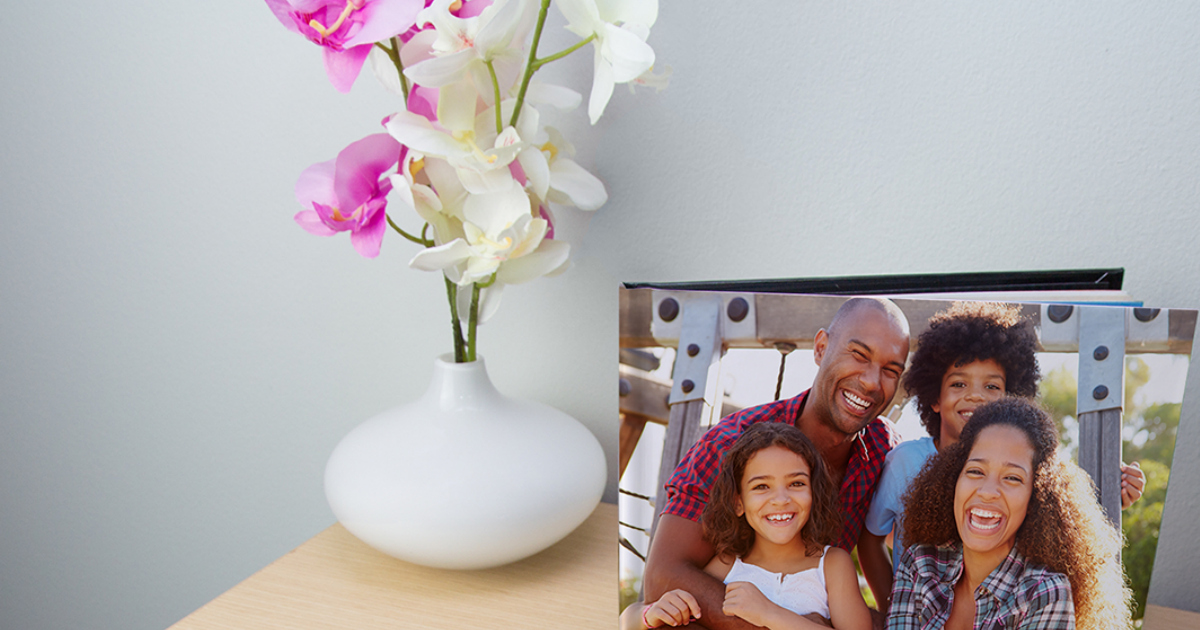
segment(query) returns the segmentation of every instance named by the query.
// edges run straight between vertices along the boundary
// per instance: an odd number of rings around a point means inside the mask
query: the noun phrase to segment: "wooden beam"
[[[765,293],[755,294],[746,293],[754,300],[755,319],[750,334],[722,336],[724,347],[773,348],[776,342],[794,343],[798,348],[811,349],[817,331],[829,323],[837,309],[847,298],[843,296]],[[625,348],[656,347],[674,347],[678,340],[655,337],[654,330],[658,315],[654,313],[655,295],[665,294],[657,289],[641,288],[620,290],[621,319],[620,326],[620,347]],[[1196,310],[1164,309],[1160,316],[1166,318],[1161,335],[1157,338],[1138,337],[1129,341],[1129,352],[1150,353],[1190,354],[1197,321]],[[918,336],[926,330],[930,316],[949,307],[953,300],[893,297],[894,301],[905,314],[910,326],[910,340],[914,347]],[[1044,333],[1056,325],[1052,322],[1043,320],[1041,304],[1036,302],[1021,303],[1021,314]],[[1078,347],[1076,338],[1051,335],[1042,341],[1046,352],[1076,352]],[[668,293],[682,299],[692,294],[676,291]],[[1126,308],[1131,315],[1133,308]]]
[[[668,402],[671,386],[670,381],[658,378],[625,365],[619,365],[619,372],[622,383],[620,388],[619,411],[623,414],[631,414],[646,418],[648,421],[666,426],[670,413]],[[731,401],[727,396],[722,401],[721,417],[740,411],[743,407]]]
[[[661,345],[651,336],[652,306],[652,291],[648,289],[631,290],[621,289],[619,293],[619,334],[621,348],[657,347]]]
[[[669,416],[668,398],[671,390],[670,381],[654,377],[637,369],[624,365],[618,365],[620,381],[619,413],[637,415],[659,424],[665,425]]]
[[[622,478],[627,466],[644,430],[648,418],[635,414],[620,413],[619,444],[619,474],[618,479]]]

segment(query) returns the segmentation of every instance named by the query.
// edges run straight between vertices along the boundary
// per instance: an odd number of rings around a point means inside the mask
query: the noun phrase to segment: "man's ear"
[[[816,334],[814,338],[813,357],[816,365],[820,366],[824,354],[827,349],[829,341],[829,335],[823,327]]]

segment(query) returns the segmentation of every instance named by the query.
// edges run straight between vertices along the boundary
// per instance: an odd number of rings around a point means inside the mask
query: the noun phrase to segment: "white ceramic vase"
[[[502,565],[533,555],[565,537],[588,517],[600,500],[607,476],[604,454],[595,437],[573,417],[544,404],[505,397],[492,386],[482,359],[469,363],[454,363],[451,354],[436,358],[431,385],[420,399],[382,413],[353,429],[335,448],[325,468],[325,495],[335,515],[349,532],[381,552],[417,564],[446,569],[479,569]]]

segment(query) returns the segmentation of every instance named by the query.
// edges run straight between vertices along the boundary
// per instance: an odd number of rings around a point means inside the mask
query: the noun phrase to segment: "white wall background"
[[[424,390],[432,358],[450,346],[439,278],[404,268],[414,250],[390,237],[379,260],[361,260],[344,239],[313,238],[294,225],[292,187],[299,172],[368,133],[398,105],[366,75],[348,97],[327,85],[317,48],[282,28],[261,1],[124,2],[9,3],[0,45],[0,197],[7,217],[0,238],[0,628],[155,629],[169,625],[334,522],[321,491],[323,463],[336,441],[355,424]],[[664,1],[650,42],[675,75],[666,93],[617,91],[603,121],[589,129],[579,111],[566,127],[585,163],[609,184],[610,202],[590,222],[565,229],[578,244],[575,269],[563,277],[514,288],[480,343],[499,388],[561,407],[588,425],[616,460],[617,282],[1123,266],[1129,291],[1155,306],[1200,307],[1200,217],[1200,6],[1195,3],[729,2]],[[1152,601],[1185,608],[1196,580],[1159,579],[1190,575],[1178,555],[1159,564]],[[590,83],[590,52],[548,68],[545,75],[585,91]],[[1194,521],[1195,506],[1168,504],[1168,524]],[[1200,449],[1200,432],[1192,421],[1181,433],[1180,452]],[[568,42],[554,15],[546,51]],[[1197,488],[1197,472],[1176,465],[1176,477]]]

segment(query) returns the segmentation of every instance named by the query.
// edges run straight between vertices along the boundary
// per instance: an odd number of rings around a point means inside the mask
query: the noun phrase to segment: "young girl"
[[[832,621],[834,629],[870,629],[871,617],[859,589],[853,561],[847,551],[830,546],[841,528],[835,490],[816,448],[799,430],[789,424],[765,422],[750,426],[725,454],[701,521],[705,536],[713,544],[717,554],[704,570],[727,584],[722,613],[774,630],[824,628],[803,616],[815,613]],[[649,605],[633,604],[622,615],[622,629],[683,625],[701,616],[699,605],[689,592],[674,589]]]

